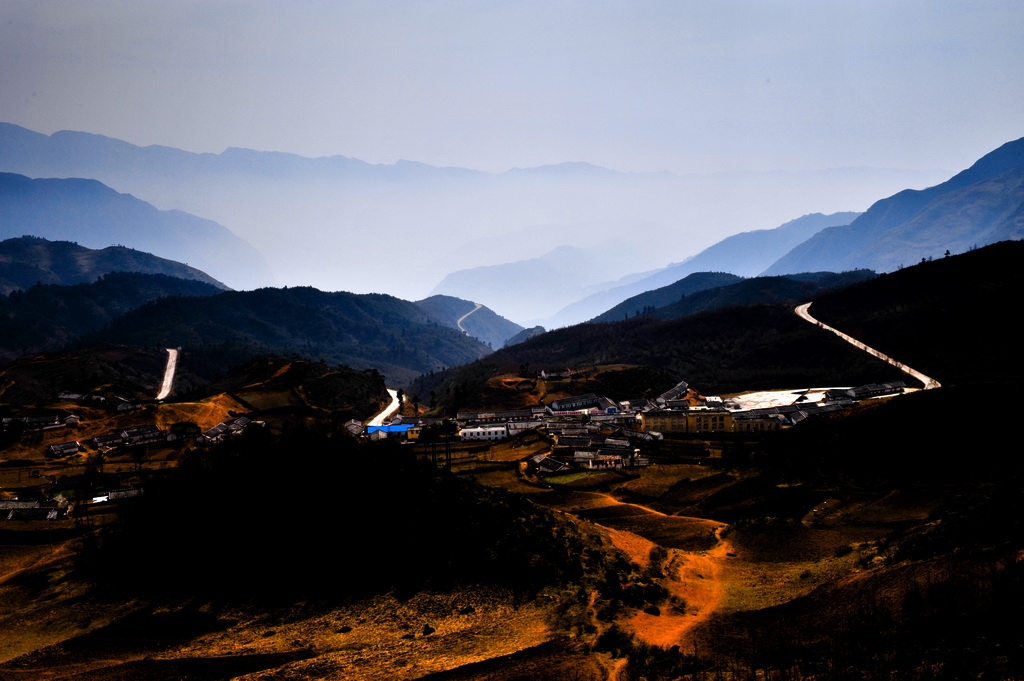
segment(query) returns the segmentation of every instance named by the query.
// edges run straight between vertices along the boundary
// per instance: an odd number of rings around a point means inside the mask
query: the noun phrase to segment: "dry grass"
[[[617,484],[612,487],[614,492],[624,492],[643,498],[655,499],[665,494],[681,481],[695,481],[717,473],[706,466],[690,464],[660,464],[645,468],[641,468],[636,470],[637,478]]]
[[[81,586],[61,580],[66,571],[58,565],[15,583],[0,580],[1,625],[7,633],[0,640],[0,679],[62,678],[71,673],[106,679],[174,678],[190,669],[188,678],[228,678],[210,674],[223,669],[232,670],[228,677],[242,679],[285,679],[344,679],[349,680],[410,679],[513,653],[549,642],[557,635],[548,626],[556,599],[547,595],[517,607],[509,592],[495,588],[469,588],[453,593],[419,593],[404,601],[388,595],[331,608],[302,605],[283,610],[217,609],[198,604],[156,609],[137,603],[108,604],[91,600]],[[22,552],[22,562],[39,561],[31,552]]]

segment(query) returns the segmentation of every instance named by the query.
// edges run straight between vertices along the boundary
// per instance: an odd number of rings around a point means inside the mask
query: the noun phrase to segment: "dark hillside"
[[[186,348],[188,366],[198,374],[212,380],[224,375],[225,370],[262,354],[294,355],[360,369],[376,368],[397,386],[422,373],[475,360],[488,353],[487,347],[459,332],[439,325],[432,317],[413,303],[382,294],[328,293],[305,287],[223,293],[211,298],[170,298],[157,301],[122,316],[103,329],[83,337],[81,343],[112,342],[135,345]]]
[[[148,486],[143,502],[123,515],[124,524],[105,536],[99,547],[81,554],[81,572],[106,590],[162,598],[183,596],[254,602],[292,602],[297,598],[333,601],[392,590],[409,595],[423,588],[444,589],[463,584],[501,584],[530,597],[543,587],[605,578],[611,566],[597,537],[515,495],[485,488],[419,463],[397,445],[361,445],[343,433],[301,427],[276,437],[258,428],[206,454],[195,451],[172,480]]]
[[[704,311],[738,305],[795,303],[817,297],[822,292],[874,277],[874,273],[868,269],[844,273],[807,273],[774,277],[756,277],[729,285],[695,293],[649,313],[653,316],[665,319],[678,318]]]
[[[221,292],[220,288],[207,283],[159,274],[120,273],[105,274],[95,282],[70,286],[50,285],[37,285],[25,291],[15,291],[5,297],[0,297],[0,319],[3,323],[3,333],[0,337],[0,362],[9,361],[25,353],[51,351],[61,349],[74,338],[99,329],[116,318],[148,302],[161,298],[180,296],[210,296]]]
[[[378,412],[390,399],[382,376],[374,370],[355,370],[345,366],[330,366],[325,363],[286,358],[272,355],[263,355],[233,369],[220,381],[208,387],[209,392],[235,393],[241,391],[296,391],[310,407],[329,413],[333,419],[342,421],[352,418],[363,420]]]
[[[1016,325],[1017,300],[1024,289],[1024,242],[1002,242],[975,251],[923,263],[816,298],[810,312],[821,320],[908,364],[947,385],[984,383],[1005,380],[1021,381],[1022,371]]]
[[[724,272],[696,272],[671,284],[633,296],[591,320],[595,322],[607,322],[618,321],[642,314],[649,314],[651,310],[669,305],[697,292],[729,285],[741,281],[742,277]]]
[[[1024,578],[1019,557],[1022,548],[1020,487],[1024,465],[1003,445],[1005,434],[1000,428],[952,427],[949,390],[945,387],[864,406],[844,415],[812,420],[767,440],[754,466],[788,489],[814,490],[836,510],[829,512],[815,502],[813,519],[749,518],[760,522],[735,531],[749,539],[759,531],[775,538],[773,549],[783,554],[794,549],[781,537],[816,531],[827,532],[857,521],[850,500],[862,495],[874,498],[936,497],[943,501],[926,517],[910,521],[895,514],[887,520],[892,528],[877,540],[845,545],[835,556],[858,553],[858,571],[842,580],[827,581],[806,595],[779,606],[716,616],[700,635],[702,648],[711,656],[744,668],[786,670],[791,678],[926,679],[949,678],[1020,678],[1024,672],[1024,649],[1017,629],[1001,624],[1020,619]],[[1006,383],[999,388],[1011,392],[1020,386]],[[846,669],[857,669],[855,678],[842,675]]]
[[[105,345],[88,348],[74,353],[50,353],[25,355],[0,368],[0,403],[25,405],[49,402],[62,392],[113,394],[129,399],[145,400],[152,399],[157,393],[167,360],[167,353],[164,349],[150,348],[131,348],[120,346]],[[177,391],[184,392],[202,381],[182,368],[176,373],[175,384]]]
[[[900,372],[797,318],[790,306],[758,305],[714,311],[672,320],[641,318],[607,324],[589,323],[552,331],[494,353],[481,361],[418,380],[408,392],[426,395],[433,391],[445,408],[468,407],[464,402],[452,403],[456,396],[471,401],[489,376],[514,371],[525,363],[533,370],[613,364],[630,364],[654,367],[688,380],[707,395],[751,389],[864,383],[905,378]],[[630,395],[609,395],[625,399]]]

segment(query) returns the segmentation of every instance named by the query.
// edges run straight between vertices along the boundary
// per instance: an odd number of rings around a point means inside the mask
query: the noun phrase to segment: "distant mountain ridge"
[[[93,282],[101,275],[117,272],[133,272],[151,274],[162,274],[206,283],[223,290],[228,290],[225,285],[198,269],[144,252],[120,246],[112,246],[102,249],[90,249],[69,241],[50,241],[40,237],[24,236],[0,241],[0,293],[5,294],[17,289],[26,289],[38,283],[45,284],[68,285]]]
[[[100,135],[70,131],[42,134],[11,124],[0,124],[0,170],[40,178],[90,177],[162,209],[176,209],[218,222],[262,252],[279,283],[358,292],[387,291],[414,301],[432,291],[477,301],[519,323],[542,321],[590,290],[523,314],[469,290],[430,290],[454,269],[530,259],[560,246],[580,246],[615,239],[621,247],[635,248],[644,258],[629,264],[630,253],[621,253],[613,270],[594,280],[595,285],[663,265],[664,244],[679,244],[672,258],[678,261],[744,225],[777,224],[787,217],[835,205],[863,205],[896,188],[932,183],[936,174],[885,169],[842,169],[830,171],[711,174],[627,173],[578,162],[495,173],[433,166],[413,161],[375,164],[344,156],[308,158],[293,154],[232,148],[219,153],[195,153],[163,146],[139,146]],[[236,289],[274,284],[252,267],[237,266],[231,275],[200,260],[162,249],[124,241],[129,245],[195,265]],[[587,319],[620,301],[610,301],[576,318]],[[803,205],[779,197],[808,197]],[[471,244],[474,249],[455,249],[452,244]],[[391,273],[382,277],[385,258]],[[386,255],[380,240],[387,234]],[[80,241],[90,247],[110,245]]]
[[[117,192],[95,179],[34,179],[14,173],[0,173],[0,239],[31,235],[48,239],[75,242],[90,248],[103,248],[113,245],[122,245],[182,262],[195,264],[201,269],[240,288],[268,282],[271,275],[261,255],[247,243],[217,223],[179,211],[162,211],[130,195]]]
[[[561,326],[600,316],[602,321],[611,321],[603,316],[613,308],[618,313],[626,312],[613,307],[644,293],[662,289],[684,279],[689,275],[700,272],[725,272],[744,277],[756,276],[782,255],[817,232],[830,226],[847,224],[861,214],[854,212],[841,212],[827,215],[816,213],[802,216],[772,229],[744,232],[727,237],[690,258],[651,272],[635,275],[617,285],[612,285],[565,307],[547,322],[551,327]],[[653,304],[648,300],[638,307],[643,307]],[[631,303],[630,312],[637,308],[636,303]],[[659,308],[661,303],[652,303]]]
[[[503,264],[466,268],[449,273],[431,292],[435,295],[448,295],[463,298],[472,298],[521,321],[528,321],[538,317],[539,300],[550,309],[592,291],[612,273],[617,271],[625,274],[629,261],[621,255],[630,246],[611,242],[584,246],[560,246],[538,257]]]
[[[945,252],[962,253],[973,247],[1024,237],[1024,138],[1003,145],[945,182],[923,190],[905,190],[875,203],[861,216],[845,227],[834,227],[824,230],[797,246],[766,269],[764,273],[770,275],[799,271],[820,270],[840,271],[857,268],[891,271],[927,258],[942,256]]]

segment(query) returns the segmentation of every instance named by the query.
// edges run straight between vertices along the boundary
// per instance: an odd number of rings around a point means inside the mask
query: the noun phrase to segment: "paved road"
[[[923,374],[894,359],[838,330],[812,317],[808,311],[811,303],[806,303],[796,307],[795,311],[798,316],[807,321],[833,333],[849,343],[870,354],[896,367],[920,381],[924,384],[924,389],[930,389],[942,387],[940,383],[934,379]]]
[[[482,307],[482,304],[477,303],[475,308],[464,315],[457,320],[457,325],[460,330],[465,334],[469,335],[467,331],[462,326],[463,321]]]
[[[160,391],[156,397],[156,401],[167,399],[171,391],[176,370],[176,365],[178,357],[178,349],[167,348],[168,358]]]
[[[392,399],[391,403],[380,413],[367,422],[366,426],[382,426],[385,419],[389,417],[397,411],[399,407],[399,403],[397,390],[387,389],[388,392]]]

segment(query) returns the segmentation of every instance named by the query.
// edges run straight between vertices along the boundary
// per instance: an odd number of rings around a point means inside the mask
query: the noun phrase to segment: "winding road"
[[[398,398],[398,394],[397,390],[391,389],[387,389],[387,391],[391,397],[391,403],[382,411],[367,422],[366,426],[382,426],[384,421],[398,410],[400,405]]]
[[[471,315],[483,307],[482,304],[477,303],[475,307],[471,310],[462,316],[457,320],[457,325],[460,330],[467,335],[469,335],[468,331],[462,326],[462,322]]]
[[[167,398],[171,391],[176,370],[176,366],[179,352],[178,349],[167,348],[168,358],[160,391],[156,397],[157,401],[163,400]]]
[[[864,351],[892,365],[923,383],[925,390],[942,387],[938,381],[919,372],[873,348],[830,326],[810,316],[809,309],[812,303],[806,303],[795,307],[795,313],[803,319],[811,323],[835,334],[847,342]]]

